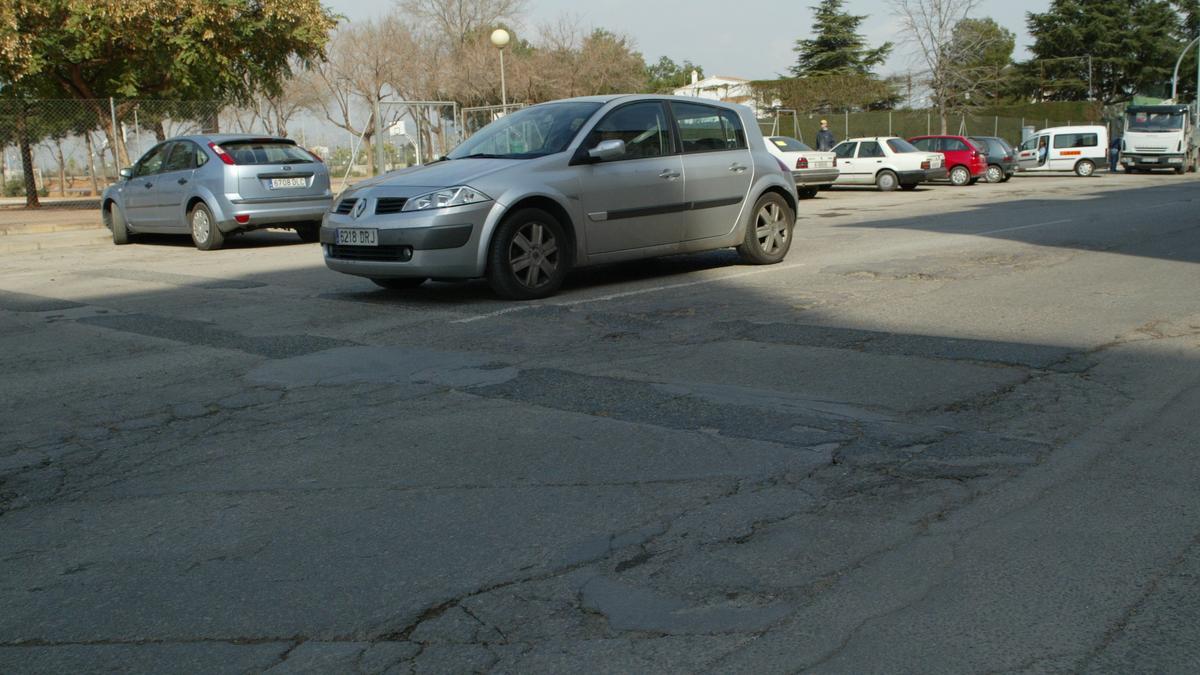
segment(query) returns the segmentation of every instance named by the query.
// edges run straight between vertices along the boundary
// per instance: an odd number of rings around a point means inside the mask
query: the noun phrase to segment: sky
[[[707,74],[766,79],[782,74],[796,60],[792,48],[796,39],[809,37],[813,17],[809,6],[818,0],[756,0],[745,5],[727,0],[689,0],[685,3],[656,0],[602,0],[585,4],[575,0],[528,0],[529,8],[524,21],[526,34],[536,34],[536,27],[566,15],[577,19],[585,28],[600,27],[631,36],[649,61],[665,55],[677,61],[688,59],[701,65]],[[991,17],[1017,35],[1017,58],[1024,58],[1030,41],[1025,24],[1026,11],[1044,12],[1050,0],[983,0],[974,16]],[[847,0],[847,10],[868,17],[860,28],[872,46],[885,41],[901,42],[899,24],[883,0]],[[390,10],[395,0],[324,0],[331,8],[353,20],[366,19]],[[907,49],[900,44],[880,73],[885,74],[905,72],[917,68]]]

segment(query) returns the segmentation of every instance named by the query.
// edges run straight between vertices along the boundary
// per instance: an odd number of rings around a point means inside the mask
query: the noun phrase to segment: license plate
[[[1143,163],[1158,163],[1158,158],[1144,158],[1142,159]]]
[[[302,188],[307,187],[307,179],[302,177],[295,178],[274,178],[270,179],[270,189],[293,188]]]
[[[378,246],[378,230],[374,229],[353,229],[339,228],[337,231],[336,243],[339,245],[356,246]]]

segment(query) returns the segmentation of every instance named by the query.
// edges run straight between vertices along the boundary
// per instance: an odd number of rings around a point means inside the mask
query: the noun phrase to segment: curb
[[[0,226],[0,237],[75,231],[83,231],[97,229],[105,229],[104,223],[91,221],[60,224],[49,224],[35,223],[6,225]]]
[[[111,242],[111,238],[106,229],[101,228],[101,232],[93,232],[92,228],[87,230],[63,231],[57,236],[50,237],[31,235],[25,236],[17,235],[5,237],[0,237],[0,255],[19,254],[70,248],[89,247]]]

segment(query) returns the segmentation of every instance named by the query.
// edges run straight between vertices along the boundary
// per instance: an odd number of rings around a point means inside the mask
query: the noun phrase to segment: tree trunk
[[[165,128],[161,119],[155,121],[153,125],[153,130],[156,138],[159,143],[167,141],[167,136]]]
[[[365,157],[367,166],[367,176],[375,176],[375,155],[373,147],[373,134],[368,131],[363,137],[361,153],[365,153]]]
[[[96,172],[96,168],[94,147],[91,135],[92,131],[87,131],[84,135],[88,154],[89,170],[91,181],[92,190],[91,195],[96,198],[100,195],[98,179]]]
[[[939,110],[940,134],[945,136],[948,132],[948,112],[945,105],[940,105]]]
[[[27,208],[40,208],[40,202],[37,190],[32,153],[25,115],[23,109],[18,115],[16,121],[24,181]]]
[[[60,196],[65,198],[67,196],[66,173],[65,160],[62,147],[62,138],[56,138],[54,142],[55,146],[58,164],[59,192]]]

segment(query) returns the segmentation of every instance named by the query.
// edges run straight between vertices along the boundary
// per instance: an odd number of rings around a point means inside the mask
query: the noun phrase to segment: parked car
[[[876,185],[880,191],[892,191],[896,189],[913,190],[921,183],[946,178],[946,172],[943,156],[939,153],[922,152],[907,141],[896,137],[851,138],[835,146],[833,152],[837,157],[840,174],[834,185]]]
[[[919,136],[908,140],[919,150],[940,152],[944,157],[949,179],[952,184],[958,186],[974,185],[981,178],[985,176],[988,166],[986,153],[965,137],[950,135],[935,135],[931,136]]]
[[[988,166],[984,178],[990,183],[1007,182],[1017,171],[1018,165],[1015,151],[1009,143],[1003,139],[998,137],[977,136],[969,138],[975,145],[986,151]]]
[[[1023,172],[1040,172],[1073,171],[1079,176],[1088,177],[1093,175],[1097,166],[1107,166],[1109,146],[1107,127],[1099,125],[1049,128],[1040,130],[1021,144],[1018,151],[1019,168]]]
[[[554,294],[572,268],[633,259],[734,247],[753,265],[782,262],[790,247],[798,200],[791,170],[767,151],[752,110],[743,106],[686,98],[636,95],[587,97],[540,104],[503,117],[484,128],[435,164],[402,170],[346,190],[326,217],[320,233],[328,268],[368,278],[387,289],[416,287],[428,279],[487,278],[496,293],[510,299],[536,299]]]
[[[783,136],[773,136],[765,139],[765,145],[769,152],[781,160],[786,165],[792,168],[791,172],[796,183],[798,192],[801,197],[810,198],[816,196],[818,190],[832,186],[840,172],[837,166],[837,156],[831,152],[818,152],[797,139]]]
[[[131,167],[120,170],[120,180],[106,189],[102,197],[102,216],[115,244],[128,244],[132,235],[144,233],[190,233],[197,248],[205,250],[220,249],[227,235],[262,228],[294,229],[304,241],[318,241],[321,220],[332,199],[328,171],[320,158],[297,145],[292,139],[242,135],[198,135],[170,139],[153,147]]]

